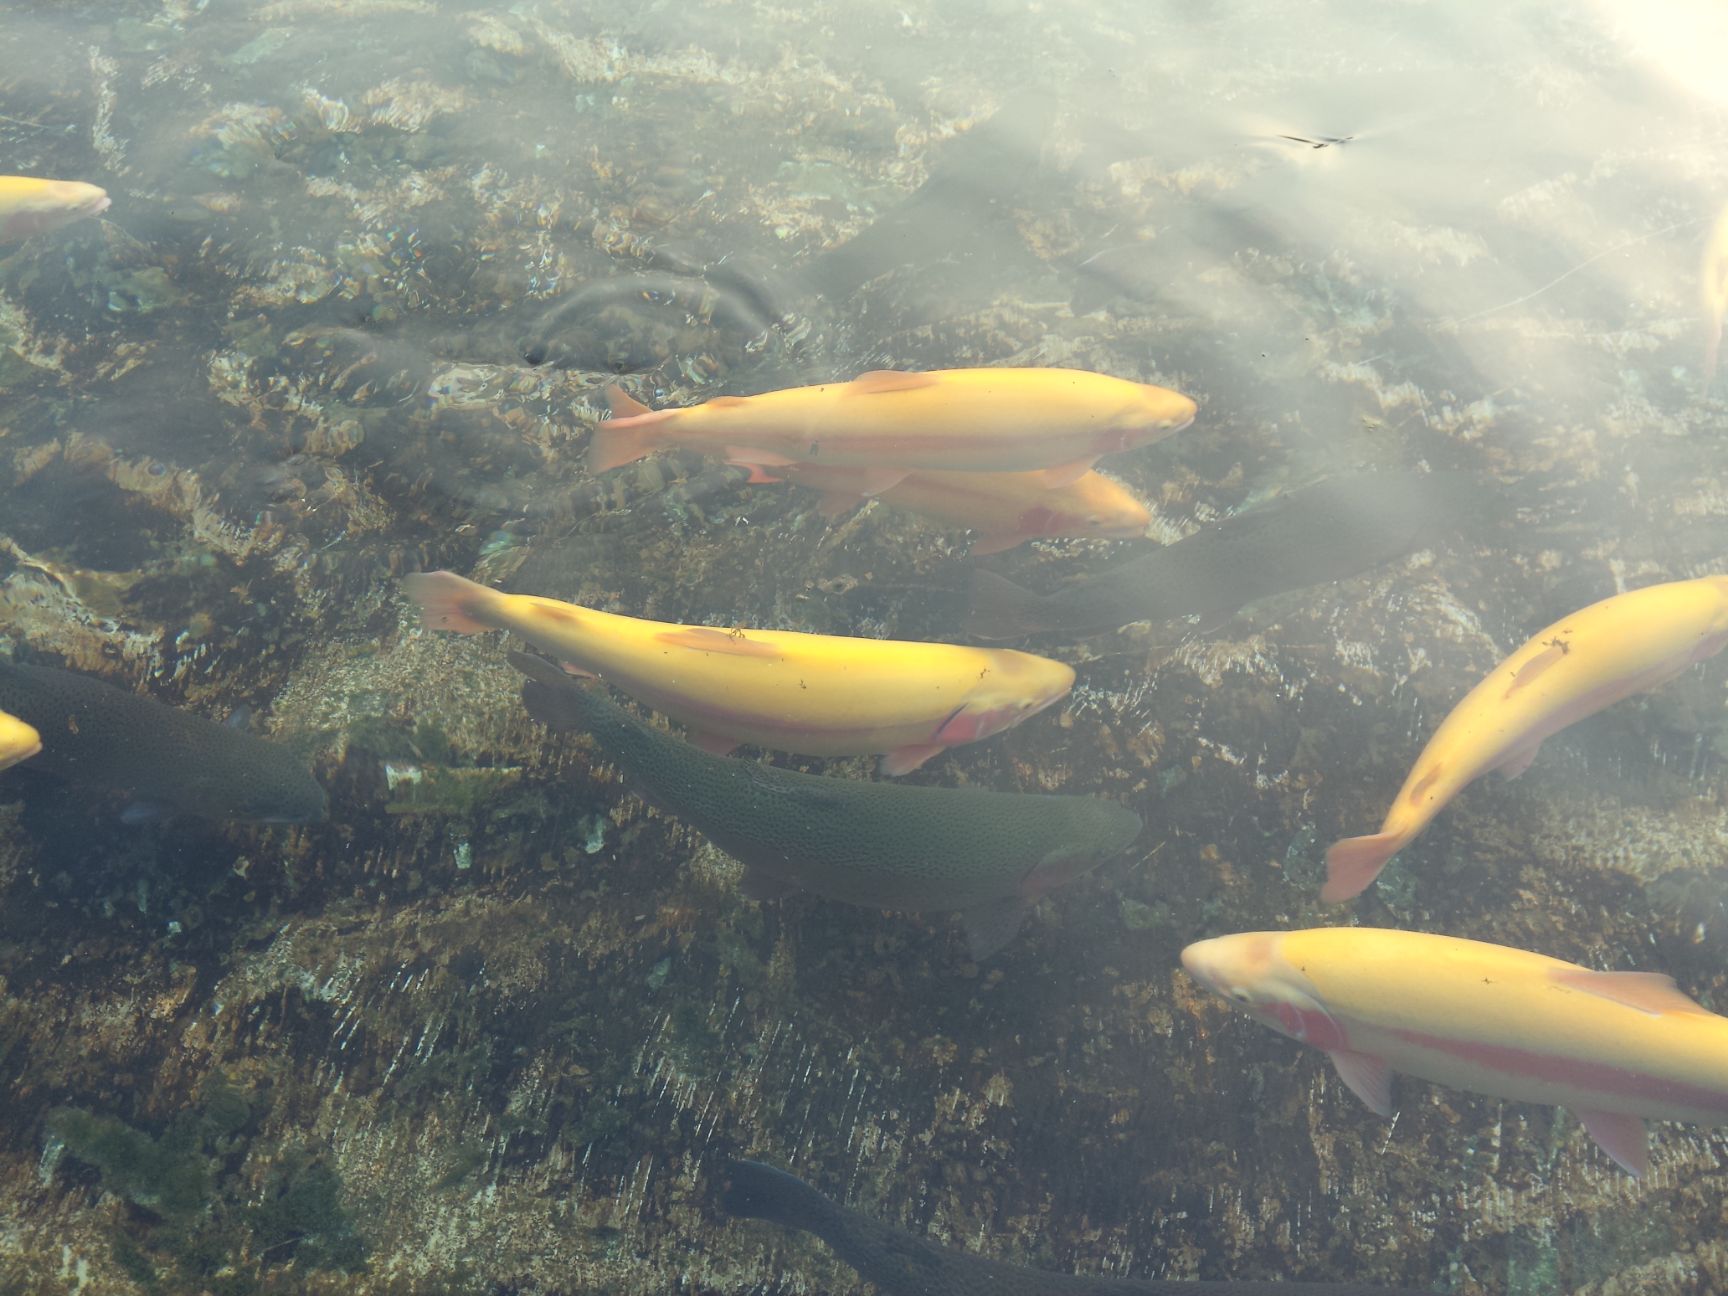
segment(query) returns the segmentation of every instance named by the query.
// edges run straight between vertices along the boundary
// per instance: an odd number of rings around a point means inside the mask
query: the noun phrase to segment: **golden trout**
[[[0,770],[36,755],[41,749],[40,735],[34,727],[5,711],[0,711]]]
[[[1058,537],[1111,539],[1144,536],[1151,523],[1150,510],[1123,485],[1095,469],[1064,486],[1050,487],[1043,472],[967,472],[917,471],[874,496],[889,507],[922,516],[945,526],[969,529],[976,533],[969,551],[973,557],[1001,551],[1037,537]],[[822,492],[821,512],[834,518],[868,498],[866,469],[797,463],[776,468],[772,477],[758,471],[753,480],[766,481],[781,478]]]
[[[1631,695],[1654,689],[1728,645],[1728,575],[1656,585],[1610,597],[1554,622],[1505,659],[1447,715],[1417,759],[1377,834],[1340,840],[1329,849],[1322,899],[1332,903],[1352,898],[1371,884],[1392,856],[1422,831],[1437,813],[1470,782],[1494,769],[1513,779],[1530,766],[1543,740],[1569,725]]]
[[[608,391],[614,417],[596,425],[589,451],[589,470],[598,473],[629,463],[663,447],[677,445],[745,465],[768,468],[799,462],[869,469],[862,493],[874,494],[893,486],[913,470],[1041,471],[1050,486],[1078,480],[1102,455],[1127,450],[1165,437],[1191,424],[1197,409],[1192,399],[1168,389],[1089,372],[1054,368],[979,368],[928,372],[873,371],[848,382],[779,390],[748,397],[722,396],[692,407],[650,411],[615,388]]]
[[[1327,1053],[1343,1082],[1378,1115],[1392,1115],[1390,1076],[1395,1071],[1506,1100],[1567,1106],[1610,1157],[1635,1176],[1644,1174],[1648,1161],[1645,1119],[1728,1125],[1728,1021],[1688,998],[1663,974],[1598,971],[1524,950],[1437,935],[1363,927],[1230,934],[1190,944],[1180,956],[1189,974],[1269,1027]]]
[[[673,624],[622,616],[546,598],[505,594],[445,571],[408,576],[405,586],[422,609],[427,629],[465,633],[506,629],[692,728],[692,740],[709,752],[724,753],[740,742],[820,757],[881,752],[885,774],[906,773],[946,748],[986,738],[1021,722],[1067,694],[1075,673],[1063,663],[1019,652],[952,645]]]
[[[110,200],[103,188],[82,182],[0,175],[0,244],[21,240],[103,212],[110,206]]]

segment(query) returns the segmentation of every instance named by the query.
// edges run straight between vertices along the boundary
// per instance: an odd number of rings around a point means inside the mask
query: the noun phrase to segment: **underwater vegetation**
[[[858,1293],[872,1261],[728,1215],[725,1192],[743,1163],[788,1167],[783,1196],[955,1284],[1281,1282],[1473,1296],[1705,1296],[1728,1288],[1719,1193],[1722,1136],[1698,1124],[1656,1125],[1638,1181],[1591,1144],[1574,1113],[1490,1085],[1401,1083],[1395,1118],[1375,1117],[1323,1059],[1264,1028],[1180,970],[1181,950],[1218,935],[1354,924],[1538,952],[1590,972],[1663,974],[1706,1010],[1728,991],[1720,658],[1555,731],[1518,781],[1470,785],[1343,910],[1323,904],[1328,846],[1377,822],[1447,715],[1521,645],[1594,603],[1719,573],[1728,538],[1719,348],[1722,154],[1712,90],[1644,19],[1518,2],[1360,12],[1341,5],[899,5],[455,6],[424,1],[0,4],[0,171],[76,182],[47,213],[0,191],[0,652],[42,687],[1,697],[0,973],[0,1291]],[[717,766],[624,701],[614,723],[675,768],[789,787],[1115,809],[1103,849],[1063,873],[988,959],[941,907],[749,894],[735,804],[654,808],[594,715],[526,709],[502,637],[428,634],[403,581],[444,567],[478,587],[683,633],[736,666],[765,633],[964,651],[969,591],[1020,587],[1005,635],[1036,634],[1047,687],[970,715],[921,695],[917,735],[813,750],[770,744]],[[895,469],[811,461],[808,393],[865,382],[870,402],[937,394],[955,423],[977,418],[978,384],[996,373],[1091,375],[1159,395],[1164,413],[1050,446],[1046,388],[996,406],[1049,495]],[[1014,862],[988,827],[905,818],[926,863]],[[776,393],[793,433],[765,450],[736,433]],[[793,881],[820,876],[821,805],[800,821]],[[696,698],[766,704],[727,675]],[[633,458],[682,422],[690,441]],[[897,783],[866,763],[899,751]]]

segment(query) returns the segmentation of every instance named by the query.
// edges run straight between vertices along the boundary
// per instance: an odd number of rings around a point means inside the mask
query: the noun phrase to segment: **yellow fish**
[[[615,388],[608,391],[614,417],[595,426],[589,453],[589,469],[596,474],[631,462],[665,446],[678,445],[740,464],[769,468],[799,461],[868,469],[863,493],[874,494],[893,486],[913,470],[1042,471],[1049,486],[1068,484],[1083,475],[1102,456],[1158,440],[1188,426],[1196,414],[1196,403],[1175,391],[1090,372],[1052,368],[982,368],[926,372],[874,371],[848,382],[787,389],[749,397],[719,396],[695,407],[650,411]]]
[[[34,727],[6,712],[0,710],[0,771],[41,751],[40,735]]]
[[[1725,313],[1728,309],[1728,207],[1725,207],[1705,248],[1701,276],[1702,293],[1706,316],[1707,337],[1704,364],[1704,381],[1706,385],[1713,381],[1717,366]]]
[[[876,495],[884,504],[953,527],[976,531],[969,553],[974,556],[998,552],[1038,537],[1129,538],[1145,535],[1152,519],[1147,507],[1119,482],[1093,469],[1065,486],[1049,487],[1042,472],[969,472],[917,471]],[[785,480],[823,492],[822,513],[835,518],[867,498],[865,469],[798,463],[776,468],[772,477],[757,470],[753,481]]]
[[[1368,927],[1232,934],[1190,944],[1181,954],[1184,967],[1197,980],[1275,1030],[1326,1052],[1344,1083],[1379,1115],[1390,1116],[1392,1071],[1512,1101],[1564,1105],[1579,1117],[1590,1136],[1625,1170],[1640,1177],[1649,1166],[1644,1119],[1728,1125],[1728,1021],[1688,999],[1665,974],[1598,971],[1528,951],[1444,936]]]
[[[1503,661],[1447,715],[1418,758],[1377,834],[1338,841],[1326,853],[1328,876],[1321,895],[1327,903],[1349,899],[1367,888],[1392,856],[1414,838],[1446,804],[1473,780],[1494,769],[1513,779],[1530,766],[1543,740],[1565,727],[1628,696],[1655,688],[1728,645],[1728,575],[1656,585],[1610,597],[1551,624]]]
[[[98,215],[110,207],[110,199],[102,188],[82,182],[0,175],[0,243],[8,243],[57,228],[83,218]]]
[[[422,609],[426,628],[464,633],[508,629],[585,673],[599,676],[643,703],[693,728],[692,740],[710,752],[726,752],[740,742],[817,756],[883,753],[882,773],[905,774],[946,748],[986,738],[1025,720],[1067,694],[1075,673],[1064,664],[1020,652],[925,643],[670,624],[616,615],[546,598],[505,594],[445,571],[408,576],[406,588]]]

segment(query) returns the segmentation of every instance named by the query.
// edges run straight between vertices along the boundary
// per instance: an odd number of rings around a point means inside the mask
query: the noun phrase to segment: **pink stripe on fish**
[[[1387,1033],[1398,1039],[1517,1077],[1548,1083],[1568,1085],[1609,1097],[1716,1112],[1728,1119],[1728,1091],[1650,1075],[1603,1063],[1538,1052],[1534,1050],[1445,1037],[1412,1030],[1387,1028]]]

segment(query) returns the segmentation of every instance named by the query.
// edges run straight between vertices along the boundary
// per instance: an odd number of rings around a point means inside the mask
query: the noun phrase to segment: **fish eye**
[[[1229,993],[1231,998],[1237,1002],[1242,1004],[1246,1004],[1250,1003],[1250,995],[1245,989],[1239,988],[1233,988]]]

